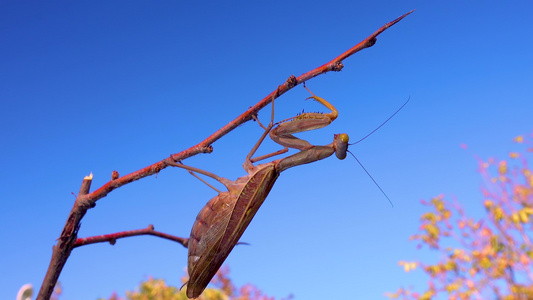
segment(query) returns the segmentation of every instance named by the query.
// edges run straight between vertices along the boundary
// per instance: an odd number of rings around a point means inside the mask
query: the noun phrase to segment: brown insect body
[[[345,159],[348,143],[348,136],[344,134],[335,134],[333,143],[323,146],[315,146],[292,135],[294,133],[321,128],[327,126],[337,117],[338,113],[335,107],[322,98],[312,95],[313,99],[332,110],[332,113],[305,113],[290,119],[282,121],[273,130],[273,112],[271,122],[261,137],[246,158],[243,166],[248,174],[233,181],[224,178],[203,170],[169,161],[169,165],[187,169],[192,174],[199,173],[210,177],[224,184],[229,191],[221,192],[205,205],[199,213],[192,228],[188,246],[188,267],[189,279],[187,283],[187,297],[192,298],[199,297],[237,243],[271,190],[280,173],[287,169],[292,167],[317,161],[331,156],[334,152],[339,159]],[[252,158],[256,151],[268,134],[274,142],[286,147],[282,150],[258,157]],[[289,148],[297,149],[301,151],[290,156],[255,166],[254,162],[287,152]]]
[[[196,298],[202,293],[239,240],[260,207],[268,195],[281,172],[291,167],[309,163],[329,157],[335,152],[334,146],[340,142],[335,141],[328,146],[314,146],[285,158],[256,166],[245,163],[245,168],[250,167],[254,169],[249,170],[252,174],[241,177],[230,185],[225,184],[228,188],[228,192],[223,192],[211,199],[200,211],[192,228],[188,246],[189,251],[188,266],[189,280],[187,284],[187,297]]]
[[[223,192],[211,199],[199,213],[191,231],[188,247],[189,251],[188,264],[189,279],[187,293],[188,298],[195,298],[199,296],[214,276],[240,238],[271,190],[279,174],[270,162],[268,167],[261,168],[251,175],[240,177],[228,192]],[[204,266],[209,263],[210,268],[196,268],[196,266]],[[238,193],[234,196],[230,195],[232,190]]]

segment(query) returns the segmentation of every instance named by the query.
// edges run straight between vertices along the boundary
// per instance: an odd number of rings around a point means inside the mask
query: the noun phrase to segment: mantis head
[[[340,134],[335,134],[334,137],[334,146],[336,157],[341,160],[343,160],[347,155],[347,151],[349,139],[348,135],[344,133]]]

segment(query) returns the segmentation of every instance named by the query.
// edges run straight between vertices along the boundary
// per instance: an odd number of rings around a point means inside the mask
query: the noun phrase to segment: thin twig
[[[151,235],[174,241],[180,244],[186,248],[188,243],[188,238],[183,238],[172,235],[154,230],[154,225],[150,225],[143,229],[125,231],[109,234],[94,236],[83,238],[78,238],[75,242],[73,248],[91,244],[99,243],[108,242],[112,245],[114,245],[117,239],[134,236],[147,235]]]
[[[378,35],[401,20],[414,11],[411,11],[386,24],[362,41],[353,47],[329,62],[297,77],[291,75],[285,82],[264,98],[235,119],[198,144],[144,168],[121,177],[114,172],[111,180],[91,193],[89,193],[90,179],[87,184],[85,179],[57,243],[53,248],[52,258],[36,300],[46,300],[50,298],[59,276],[75,244],[80,222],[88,209],[96,206],[96,201],[104,197],[112,191],[126,184],[157,173],[168,166],[170,162],[180,161],[200,153],[208,153],[212,152],[211,144],[245,122],[252,119],[258,112],[272,101],[299,84],[324,73],[331,71],[340,71],[343,67],[342,61],[357,52],[374,45]]]

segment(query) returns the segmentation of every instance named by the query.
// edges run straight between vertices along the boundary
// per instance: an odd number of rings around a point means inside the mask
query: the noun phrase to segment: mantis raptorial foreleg
[[[272,101],[271,123],[267,127],[261,126],[266,130],[247,156],[243,165],[247,175],[232,181],[203,170],[177,163],[169,162],[170,165],[208,176],[224,184],[229,191],[220,193],[209,201],[199,213],[193,226],[188,245],[189,252],[188,265],[189,280],[187,284],[187,296],[192,299],[199,296],[213,277],[242,235],[270,191],[273,185],[281,172],[292,167],[317,161],[330,156],[334,153],[342,160],[346,155],[348,138],[347,134],[335,134],[333,143],[323,146],[314,146],[304,140],[294,137],[294,133],[322,128],[328,125],[337,117],[338,113],[334,106],[325,100],[311,93],[312,98],[331,110],[331,113],[304,113],[296,117],[280,122],[274,129],[274,101]],[[256,158],[252,157],[268,134],[273,141],[285,147],[282,150]],[[287,152],[288,148],[293,148],[301,151],[290,156],[255,166],[252,163]]]
[[[313,95],[305,99],[313,99],[331,110],[331,113],[304,113],[286,120],[281,121],[279,126],[270,131],[270,138],[277,143],[289,148],[295,148],[293,149],[303,150],[312,146],[309,142],[295,137],[291,134],[322,128],[328,125],[337,118],[338,112],[334,106],[322,98],[315,95],[304,85],[304,87]]]
[[[338,112],[334,106],[322,98],[313,94],[304,84],[304,87],[313,95],[306,99],[313,99],[332,111],[329,113],[303,113],[297,116],[278,122],[279,125],[272,129],[269,133],[271,139],[284,147],[284,149],[252,159],[250,155],[247,158],[251,163],[259,161],[287,152],[289,148],[300,150],[308,149],[316,146],[311,145],[309,142],[298,138],[292,135],[295,133],[317,129],[325,127],[337,118]],[[341,134],[337,137],[333,137],[336,145],[333,147],[339,160],[346,158],[347,144],[349,139],[347,134]],[[265,138],[263,136],[260,141]],[[273,121],[273,113],[272,114]]]

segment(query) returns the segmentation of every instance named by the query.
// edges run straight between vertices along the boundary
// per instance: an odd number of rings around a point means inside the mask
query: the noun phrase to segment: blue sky
[[[285,171],[242,238],[252,245],[236,247],[226,262],[237,285],[252,283],[277,299],[293,293],[297,299],[326,299],[332,296],[349,299],[383,299],[383,293],[404,286],[424,287],[427,278],[416,272],[407,274],[396,264],[400,260],[430,259],[433,255],[417,250],[408,237],[417,231],[419,215],[425,211],[419,202],[441,194],[458,200],[475,215],[481,212],[480,180],[473,155],[503,157],[513,149],[512,137],[532,132],[533,78],[531,2],[475,1],[245,1],[224,2],[168,1],[60,2],[4,1],[0,2],[0,126],[2,141],[0,152],[0,197],[2,201],[0,267],[6,275],[0,283],[0,299],[12,299],[21,285],[31,283],[38,289],[48,266],[52,248],[66,220],[83,177],[94,172],[93,190],[106,182],[114,169],[125,175],[196,144],[268,94],[292,74],[297,76],[336,57],[383,25],[411,9],[418,10],[380,36],[376,45],[345,60],[343,72],[326,74],[310,80],[307,85],[316,94],[332,102],[340,111],[339,118],[326,128],[299,135],[314,144],[329,144],[333,133],[346,132],[355,140],[373,130],[411,96],[411,102],[394,119],[365,141],[351,148],[395,204],[393,209],[353,158],[340,161],[333,158]],[[182,170],[167,168],[159,174],[118,189],[96,203],[82,221],[80,237],[137,229],[153,224],[157,230],[186,237],[199,210],[216,193]],[[153,237],[136,237],[118,241],[116,245],[89,245],[74,250],[60,278],[64,293],[62,299],[93,299],[132,289],[151,275],[178,286],[185,271],[187,251],[179,245]],[[250,121],[214,144],[214,153],[193,157],[185,162],[233,180],[244,174],[241,162],[263,131]],[[302,111],[322,110],[316,103],[303,101],[309,94],[299,86],[277,100],[276,119],[281,120]],[[264,153],[280,148],[269,141],[260,149]],[[260,118],[268,123],[270,108],[260,112]],[[469,145],[469,152],[460,148],[461,142]]]

